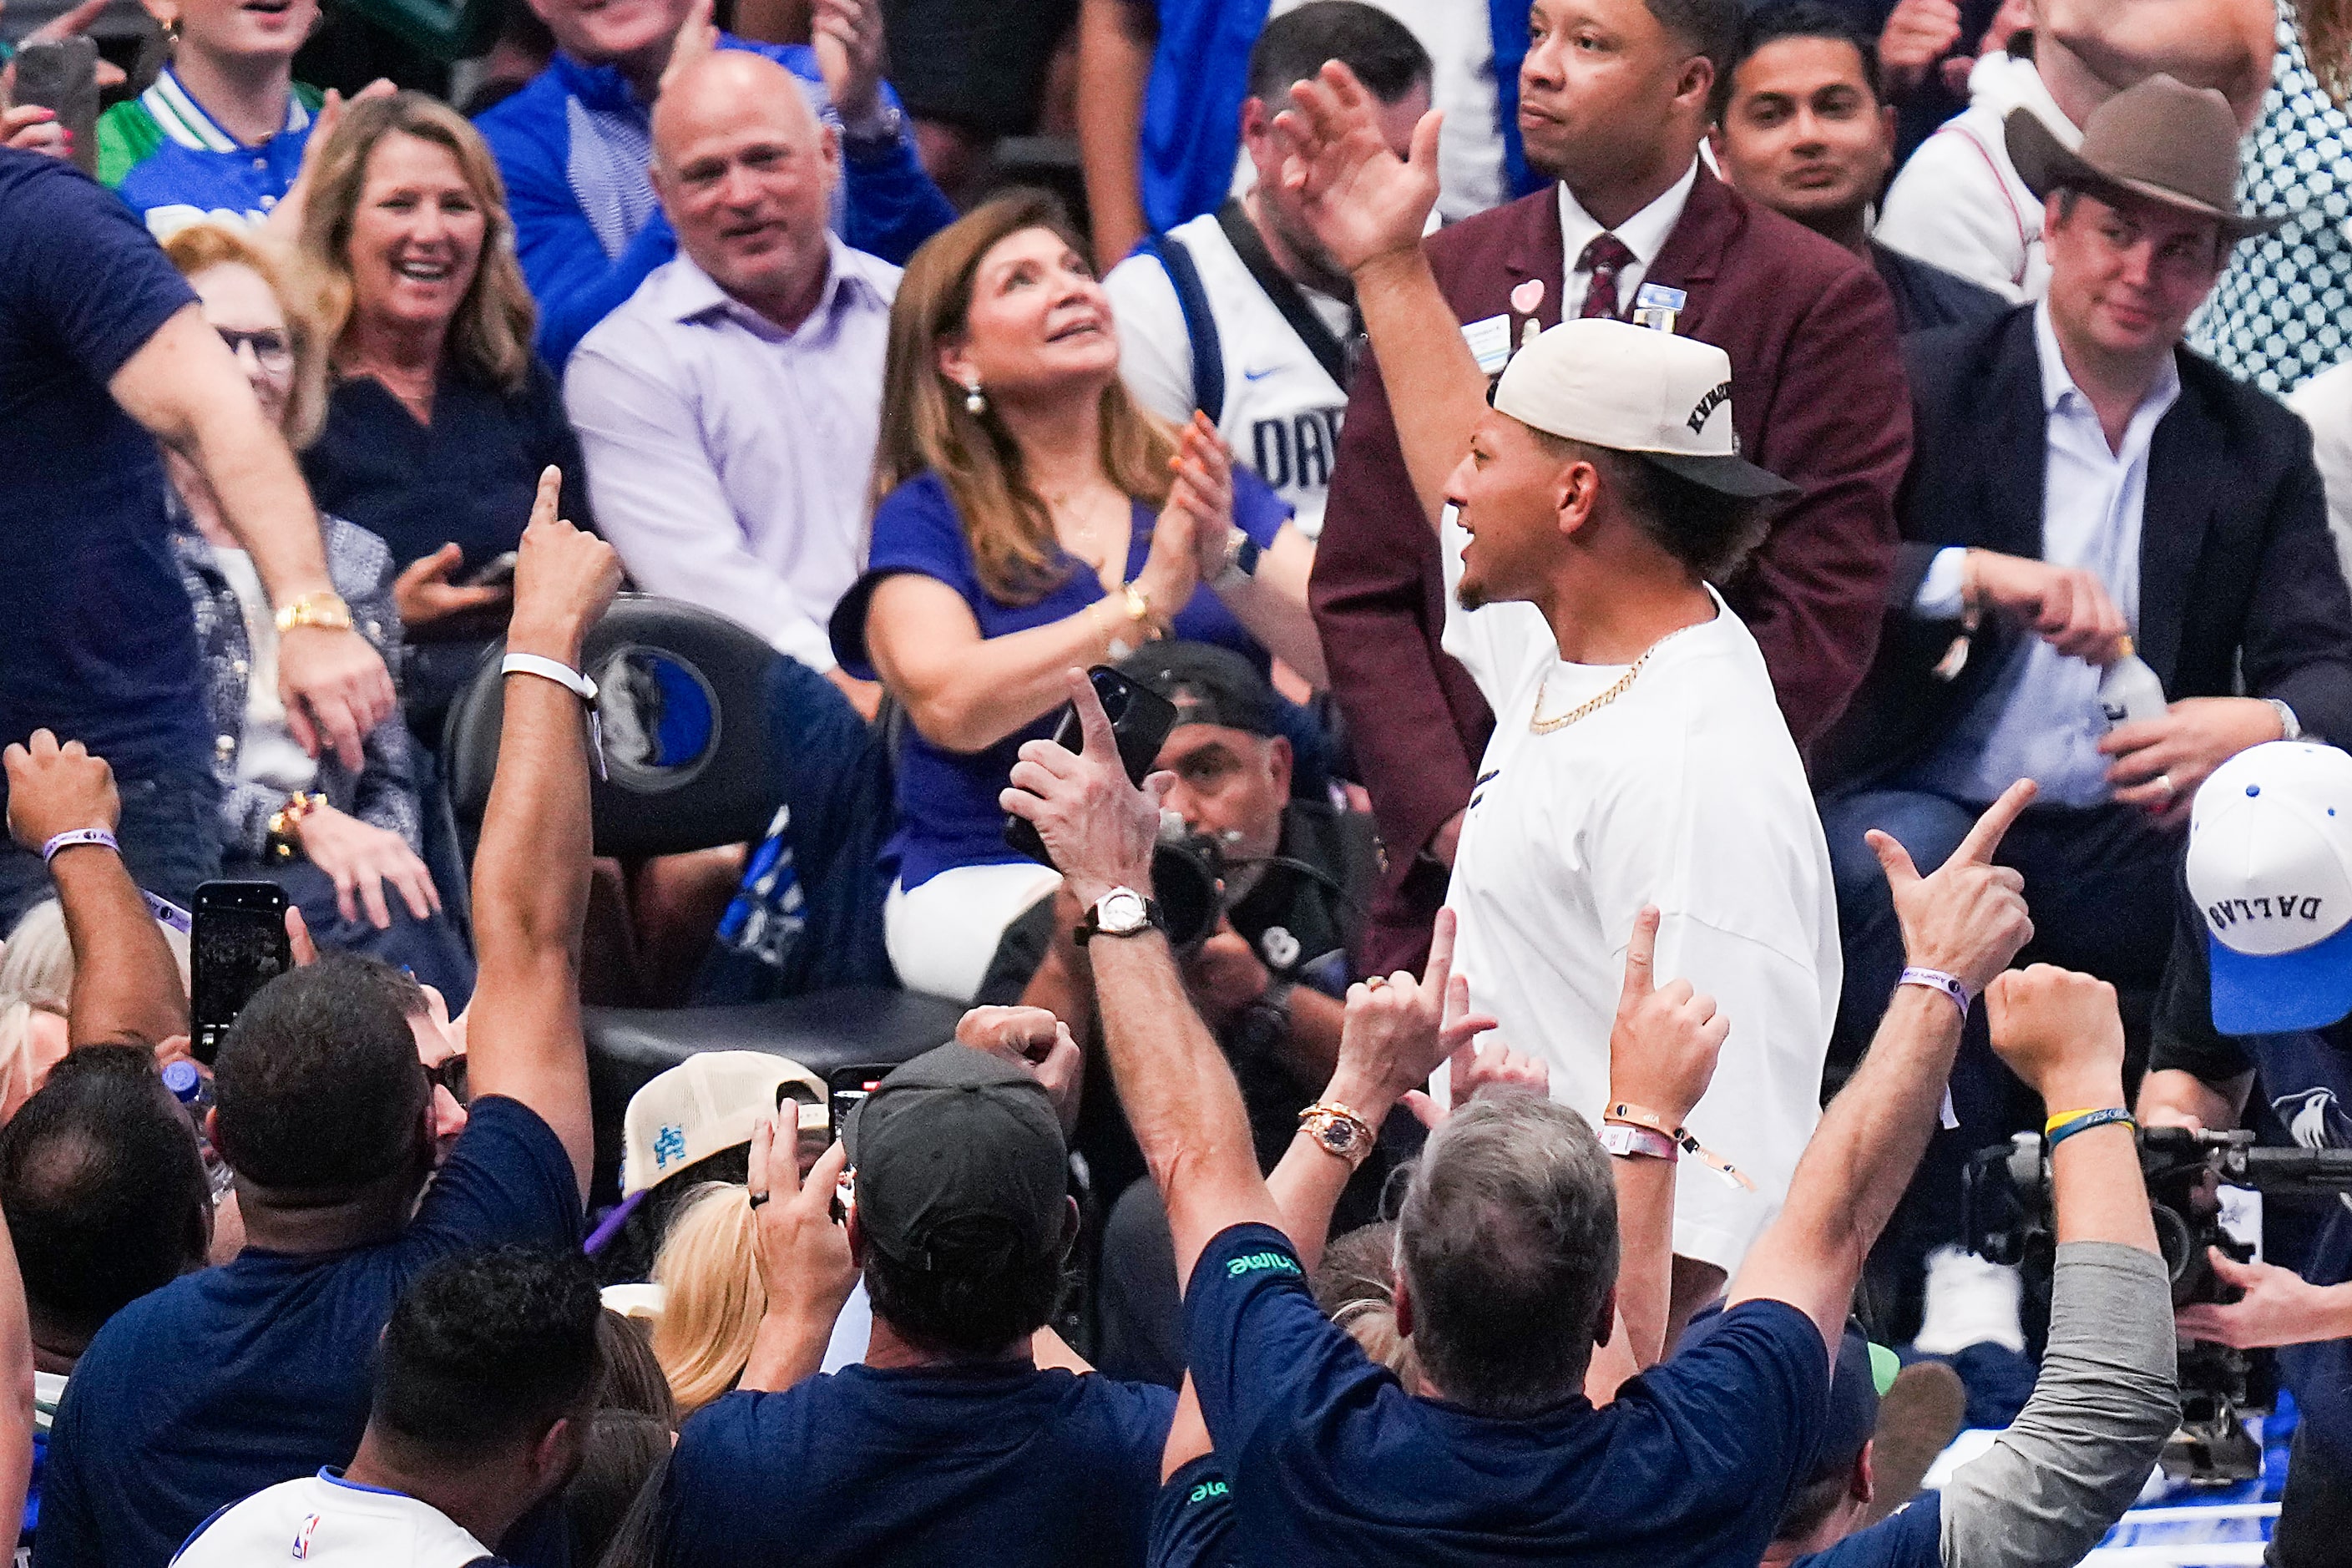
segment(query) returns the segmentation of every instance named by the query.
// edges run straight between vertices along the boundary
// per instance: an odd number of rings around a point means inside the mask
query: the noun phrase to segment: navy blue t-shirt
[[[1213,1453],[1186,1461],[1164,1482],[1153,1509],[1148,1568],[1227,1568],[1235,1563],[1231,1491],[1218,1458]]]
[[[512,1099],[481,1099],[409,1226],[396,1239],[345,1252],[299,1256],[248,1249],[229,1264],[184,1277],[126,1307],[101,1329],[72,1375],[50,1436],[35,1562],[42,1566],[157,1568],[216,1510],[266,1487],[349,1461],[367,1424],[374,1346],[404,1288],[434,1262],[455,1252],[505,1243],[575,1247],[580,1242],[580,1205],[572,1167],[560,1140],[537,1114]]]
[[[737,1568],[756,1563],[907,1568],[1141,1564],[1175,1394],[1168,1389],[1018,1363],[882,1372],[856,1364],[775,1393],[735,1392],[713,1403],[685,1424],[668,1470],[662,1509],[660,1560],[672,1568]]]
[[[845,670],[861,679],[877,679],[866,645],[866,618],[873,587],[887,576],[910,573],[935,578],[956,591],[970,606],[984,639],[1059,622],[1105,596],[1101,583],[1085,564],[1065,556],[1066,574],[1055,589],[1032,604],[1014,605],[994,598],[982,584],[956,507],[941,479],[927,472],[899,486],[877,507],[866,571],[837,606],[830,625],[835,652]],[[1004,814],[998,802],[1023,742],[1052,735],[1058,710],[978,752],[958,753],[935,745],[909,726],[896,778],[898,829],[885,849],[885,860],[898,868],[901,885],[912,889],[951,867],[1020,861],[1003,838]],[[1205,584],[1174,617],[1175,637],[1219,644],[1248,656],[1262,672],[1270,658]],[[1236,466],[1234,475],[1234,522],[1261,547],[1271,545],[1290,509],[1258,477]],[[1133,509],[1128,576],[1131,582],[1148,561],[1155,513],[1139,500]]]
[[[1568,1558],[1587,1568],[1755,1568],[1796,1482],[1810,1468],[1826,1415],[1831,1365],[1818,1329],[1802,1312],[1778,1301],[1751,1301],[1728,1310],[1706,1340],[1626,1384],[1612,1405],[1596,1411],[1580,1395],[1543,1415],[1504,1420],[1410,1394],[1318,1310],[1290,1244],[1271,1226],[1244,1224],[1221,1232],[1203,1251],[1184,1297],[1188,1355],[1205,1417],[1231,1488],[1238,1556],[1252,1563],[1299,1568],[1314,1564],[1434,1566]]]
[[[1927,1492],[1889,1517],[1849,1536],[1827,1550],[1796,1559],[1790,1568],[1943,1568],[1940,1553],[1940,1493]]]
[[[68,164],[40,154],[0,148],[0,743],[22,741],[39,726],[79,741],[130,776],[208,766],[209,742],[194,617],[169,542],[164,475],[156,441],[110,396],[106,384],[173,314],[194,301],[194,295],[121,200]]]

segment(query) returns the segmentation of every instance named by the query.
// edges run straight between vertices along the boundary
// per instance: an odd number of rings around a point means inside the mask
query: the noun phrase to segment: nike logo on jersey
[[[1255,382],[1274,374],[1281,367],[1270,366],[1260,369],[1244,369],[1243,373],[1244,379],[1248,382]]]

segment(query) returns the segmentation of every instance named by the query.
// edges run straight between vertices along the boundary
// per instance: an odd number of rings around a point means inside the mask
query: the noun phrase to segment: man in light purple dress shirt
[[[566,408],[582,441],[597,521],[642,587],[724,614],[836,682],[870,718],[879,689],[837,670],[824,626],[829,613],[856,575],[878,423],[887,325],[899,268],[844,245],[826,226],[841,163],[835,132],[820,124],[788,72],[756,54],[721,50],[688,67],[662,92],[653,118],[654,184],[681,249],[581,342],[565,374]]]

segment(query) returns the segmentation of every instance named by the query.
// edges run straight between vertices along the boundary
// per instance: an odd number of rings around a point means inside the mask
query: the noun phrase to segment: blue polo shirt
[[[83,742],[126,777],[208,765],[209,742],[194,617],[171,546],[163,471],[156,442],[109,395],[108,382],[194,295],[131,213],[114,195],[66,163],[36,153],[0,148],[0,743],[21,741],[38,726]]]
[[[1613,1403],[1597,1411],[1580,1395],[1539,1415],[1500,1419],[1410,1394],[1318,1310],[1294,1251],[1278,1230],[1245,1224],[1220,1233],[1202,1252],[1185,1296],[1187,1346],[1195,1384],[1230,1489],[1237,1557],[1253,1564],[1444,1567],[1516,1561],[1571,1561],[1585,1568],[1755,1568],[1798,1481],[1811,1468],[1827,1410],[1830,1363],[1817,1327],[1793,1306],[1760,1300],[1728,1309],[1714,1334],[1625,1384]]]
[[[858,1364],[809,1378],[782,1392],[733,1392],[697,1414],[683,1427],[667,1476],[660,1529],[660,1560],[673,1568],[729,1568],[764,1563],[868,1568],[954,1564],[961,1568],[1139,1568],[1176,1395],[1170,1390],[1024,1363],[882,1371]]]
[[[248,1248],[230,1263],[185,1276],[127,1306],[103,1326],[77,1366],[52,1426],[34,1560],[41,1567],[157,1568],[216,1510],[269,1486],[350,1460],[370,1414],[374,1349],[403,1290],[430,1266],[451,1254],[508,1243],[559,1247],[580,1245],[580,1205],[570,1157],[547,1122],[518,1100],[481,1099],[405,1230],[384,1242],[334,1253],[289,1255]]]

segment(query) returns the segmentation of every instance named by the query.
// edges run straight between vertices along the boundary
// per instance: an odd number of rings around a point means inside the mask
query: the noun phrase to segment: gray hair
[[[1399,1215],[1397,1257],[1412,1303],[1413,1345],[1429,1382],[1449,1401],[1490,1415],[1528,1415],[1560,1404],[1580,1391],[1619,1263],[1617,1209],[1610,1161],[1584,1117],[1569,1108],[1534,1095],[1507,1095],[1459,1109],[1430,1136]]]

